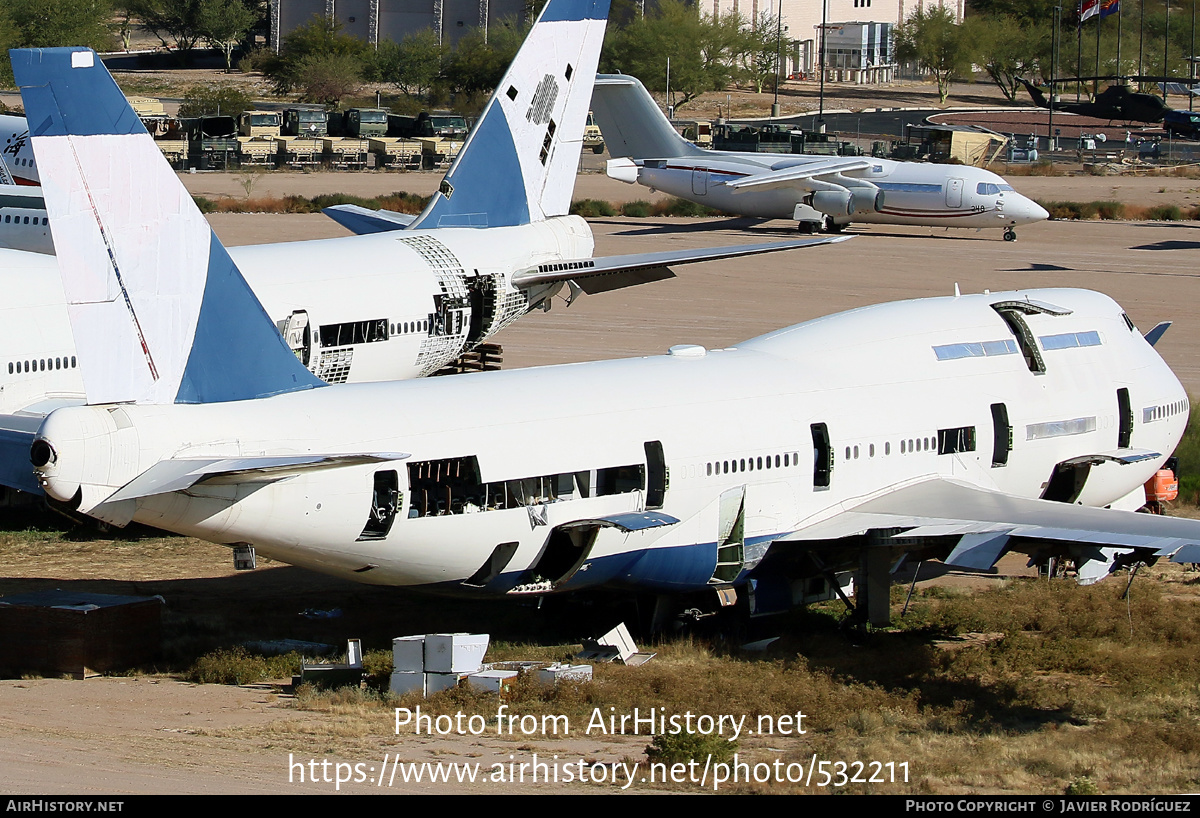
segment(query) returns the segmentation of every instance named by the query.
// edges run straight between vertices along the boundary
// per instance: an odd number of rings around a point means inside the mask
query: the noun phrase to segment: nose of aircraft
[[[1015,224],[1027,224],[1048,219],[1049,215],[1048,211],[1036,202],[1020,194],[1010,194],[1011,196],[1006,203],[1006,215],[1010,216]]]

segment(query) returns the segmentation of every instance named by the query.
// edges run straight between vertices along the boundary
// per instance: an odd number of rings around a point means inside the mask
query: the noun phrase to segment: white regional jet
[[[623,182],[639,184],[723,211],[748,216],[797,220],[802,231],[839,231],[852,222],[883,224],[1004,229],[1004,240],[1016,240],[1015,227],[1049,218],[1046,209],[1015,191],[1003,178],[987,170],[968,166],[894,161],[880,158],[766,154],[704,150],[680,137],[637,78],[622,75],[598,76],[592,100],[593,114],[613,159],[608,162],[608,175]]]
[[[1101,508],[1142,504],[1142,487],[1180,440],[1190,407],[1180,382],[1115,302],[1099,293],[1069,289],[969,295],[883,304],[801,324],[720,351],[680,345],[661,356],[398,382],[325,386],[296,360],[189,199],[134,179],[154,145],[123,122],[86,116],[86,104],[117,91],[98,87],[91,51],[14,51],[14,73],[36,118],[35,149],[47,180],[46,197],[63,270],[90,405],[58,408],[26,436],[34,473],[51,501],[117,525],[132,521],[260,552],[275,559],[363,582],[508,596],[608,587],[733,601],[742,595],[756,612],[779,610],[838,580],[834,572],[863,565],[876,622],[886,607],[887,564],[905,550],[985,570],[1007,549],[1072,556],[1085,583],[1136,560],[1200,558],[1200,522]],[[151,207],[128,207],[135,187],[162,192]],[[581,4],[552,0],[547,12],[566,14]]]
[[[674,276],[667,265],[803,246],[805,241],[593,258],[593,237],[585,220],[568,214],[609,0],[554,0],[534,27],[433,200],[418,218],[384,214],[343,215],[341,220],[370,235],[233,248],[229,254],[293,351],[318,379],[331,383],[411,378],[434,373],[532,309],[549,309],[553,297],[567,287],[569,304],[581,293],[596,293]],[[55,258],[0,249],[0,413],[39,412],[68,400],[82,401],[84,390]],[[188,196],[160,155],[149,150],[134,163],[115,155],[108,170],[89,177],[87,195],[121,186],[129,187],[128,208],[148,226],[166,215],[171,226]],[[89,116],[119,123],[131,135],[145,133],[124,96],[87,99]],[[110,234],[68,243],[59,255],[67,272],[79,265],[81,255],[110,250]],[[84,75],[97,95],[116,85],[99,62]],[[222,348],[222,366],[237,369],[249,352],[231,344]],[[94,228],[91,214],[58,228],[59,236]],[[129,141],[112,144],[89,141],[87,150],[130,152]],[[66,183],[45,173],[45,194]],[[187,248],[186,252],[207,258],[208,245]],[[130,188],[116,173],[130,173],[137,182]],[[145,241],[139,227],[124,240]],[[36,133],[49,125],[30,116]],[[161,240],[170,244],[178,239],[168,230]],[[88,397],[107,399],[89,386]]]

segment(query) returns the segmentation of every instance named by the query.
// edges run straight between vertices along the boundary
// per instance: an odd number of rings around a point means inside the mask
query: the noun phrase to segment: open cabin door
[[[308,315],[306,311],[295,311],[286,319],[282,330],[282,334],[288,346],[305,366],[308,366],[311,358],[311,335]]]
[[[724,491],[720,496],[717,541],[717,557],[715,570],[709,581],[712,585],[733,582],[742,571],[745,563],[745,485]]]

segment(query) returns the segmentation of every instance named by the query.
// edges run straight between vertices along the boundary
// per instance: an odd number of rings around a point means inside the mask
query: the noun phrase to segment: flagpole
[[[1122,67],[1121,58],[1122,28],[1122,20],[1123,14],[1120,0],[1117,3],[1118,25],[1118,34],[1116,54],[1116,69],[1115,73],[1120,77],[1124,76]]]
[[[1082,28],[1083,0],[1080,0],[1077,9],[1078,13],[1077,26],[1077,50],[1076,73],[1076,87],[1077,103],[1081,98],[1081,83],[1080,79],[1082,75],[1081,67],[1082,49]]]
[[[1143,51],[1144,29],[1144,6],[1145,0],[1140,0],[1139,15],[1139,33],[1138,56],[1138,74],[1139,78],[1144,75]],[[1141,85],[1141,80],[1139,80],[1139,89]]]
[[[1097,20],[1096,43],[1095,78],[1093,82],[1093,94],[1097,96],[1099,92],[1100,62],[1101,28],[1103,16],[1102,11],[1103,7],[1099,0],[1097,0],[1097,12],[1096,16]]]
[[[1164,5],[1165,10],[1164,47],[1163,70],[1162,74],[1163,78],[1163,99],[1164,105],[1167,101],[1168,58],[1169,46],[1169,12],[1170,0],[1165,0]]]

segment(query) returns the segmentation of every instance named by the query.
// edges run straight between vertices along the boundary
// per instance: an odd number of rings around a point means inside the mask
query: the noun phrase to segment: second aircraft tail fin
[[[640,81],[631,75],[598,75],[593,95],[592,108],[595,120],[603,135],[606,147],[613,158],[629,157],[635,160],[658,159],[703,155],[704,151],[686,140],[676,131]]]
[[[609,9],[609,0],[549,0],[493,95],[437,193],[411,228],[514,226],[568,214],[595,77]]]

